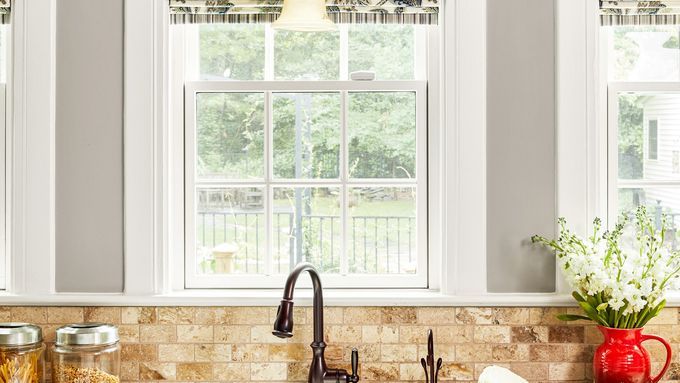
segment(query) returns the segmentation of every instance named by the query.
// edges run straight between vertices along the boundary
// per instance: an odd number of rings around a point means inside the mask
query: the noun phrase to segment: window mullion
[[[265,155],[265,197],[264,201],[265,215],[265,249],[267,249],[265,257],[265,273],[269,275],[273,274],[273,264],[272,260],[273,256],[273,192],[271,184],[273,169],[273,115],[272,92],[265,92],[264,96],[265,100],[265,108],[264,115],[265,127],[264,131],[265,137],[265,143],[264,147]]]
[[[348,113],[348,91],[341,91],[340,133],[341,135],[340,146],[340,169],[341,191],[340,195],[341,217],[341,249],[340,254],[341,258],[340,267],[340,272],[342,276],[348,274],[348,248],[347,244],[349,241],[348,235],[349,217],[349,199],[347,183],[348,177],[348,139],[347,135]]]

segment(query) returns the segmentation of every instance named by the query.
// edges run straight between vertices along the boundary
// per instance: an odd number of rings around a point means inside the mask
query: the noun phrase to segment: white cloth
[[[528,383],[526,380],[507,369],[502,367],[496,366],[489,366],[484,369],[479,378],[478,383]]]

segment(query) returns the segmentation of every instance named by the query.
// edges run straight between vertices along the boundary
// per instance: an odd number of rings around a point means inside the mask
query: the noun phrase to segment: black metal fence
[[[353,273],[395,273],[408,272],[408,268],[416,262],[415,247],[415,217],[411,216],[349,216],[348,239],[346,247],[349,271]],[[311,261],[324,272],[340,272],[342,235],[341,217],[332,215],[303,215],[297,224],[294,212],[274,212],[273,217],[272,243],[273,247],[272,261],[274,271],[282,273],[288,272],[290,265],[302,261]],[[234,243],[240,247],[234,258],[235,271],[256,273],[264,271],[266,231],[264,216],[262,212],[218,212],[204,211],[197,214],[197,245],[207,251],[222,243]]]

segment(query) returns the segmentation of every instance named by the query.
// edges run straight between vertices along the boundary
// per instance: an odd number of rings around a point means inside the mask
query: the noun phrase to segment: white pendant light
[[[336,30],[336,26],[329,18],[326,11],[326,0],[284,0],[281,14],[277,20],[272,23],[272,27],[277,30],[312,32],[332,31]]]

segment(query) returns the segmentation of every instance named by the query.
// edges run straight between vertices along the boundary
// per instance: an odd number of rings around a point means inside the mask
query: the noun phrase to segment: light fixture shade
[[[326,11],[326,4],[325,0],[284,0],[282,10],[280,15],[276,21],[272,23],[272,27],[277,30],[312,32],[331,31],[336,30],[336,26],[329,18]]]

